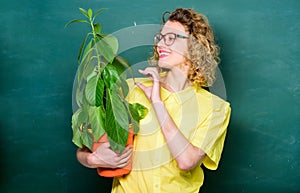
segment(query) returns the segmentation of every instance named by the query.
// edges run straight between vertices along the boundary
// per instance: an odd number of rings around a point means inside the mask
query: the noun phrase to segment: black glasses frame
[[[164,40],[164,44],[168,46],[169,46],[173,45],[176,39],[177,38],[186,39],[190,38],[189,37],[182,35],[170,32],[171,33],[167,33],[163,35],[164,34],[158,33],[154,36],[154,45],[157,45],[162,39]],[[167,40],[166,38],[171,35],[172,35],[174,36],[172,40]]]

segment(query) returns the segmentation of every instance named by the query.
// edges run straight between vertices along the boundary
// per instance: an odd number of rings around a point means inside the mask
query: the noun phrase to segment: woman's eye
[[[175,38],[171,36],[167,37],[168,41],[173,41]]]

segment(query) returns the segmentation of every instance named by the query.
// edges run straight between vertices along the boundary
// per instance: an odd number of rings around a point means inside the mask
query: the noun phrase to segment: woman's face
[[[184,26],[180,23],[176,21],[167,21],[162,29],[160,33],[161,34],[160,38],[162,38],[157,44],[157,51],[159,55],[158,66],[162,68],[165,68],[170,69],[175,67],[181,69],[185,64],[185,57],[184,57],[187,53],[188,49],[187,42],[189,34],[186,32]],[[172,33],[172,35],[166,35],[170,33]],[[172,43],[170,46],[170,42]]]

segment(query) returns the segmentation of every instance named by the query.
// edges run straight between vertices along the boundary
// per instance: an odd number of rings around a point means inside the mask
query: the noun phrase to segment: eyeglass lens
[[[164,44],[168,46],[171,46],[174,42],[176,38],[176,34],[170,33],[168,33],[164,35],[160,34],[156,34],[154,38],[154,44],[157,45],[162,39],[164,40]]]

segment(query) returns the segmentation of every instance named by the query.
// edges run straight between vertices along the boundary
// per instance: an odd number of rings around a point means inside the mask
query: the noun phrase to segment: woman
[[[128,162],[130,156],[133,151],[133,168],[130,174],[114,179],[112,193],[126,192],[133,193],[159,192],[186,193],[198,192],[203,183],[204,176],[201,164],[210,169],[216,169],[221,156],[230,115],[230,107],[228,103],[202,88],[212,86],[215,70],[219,62],[217,45],[215,45],[213,33],[206,17],[190,9],[184,9],[180,8],[171,13],[161,29],[160,33],[155,36],[155,46],[154,55],[151,60],[156,66],[140,70],[140,73],[148,77],[137,79],[137,83],[133,87],[128,97],[128,102],[138,102],[147,107],[149,111],[146,117],[140,122],[140,131],[135,138],[134,147],[127,147],[122,154],[117,154],[111,151],[108,143],[99,148],[95,153],[90,153],[85,150],[79,149],[77,153],[78,160],[84,165],[91,168],[104,167],[116,168],[125,166]]]

